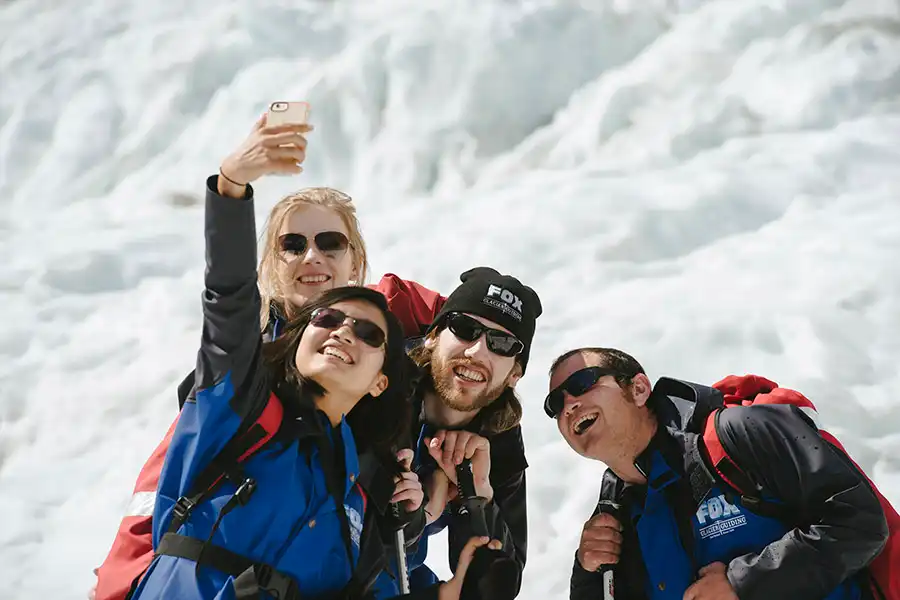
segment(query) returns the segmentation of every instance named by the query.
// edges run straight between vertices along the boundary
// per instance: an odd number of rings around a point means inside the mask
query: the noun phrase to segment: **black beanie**
[[[477,267],[460,274],[461,283],[450,295],[430,326],[428,332],[442,324],[445,316],[452,312],[468,313],[482,317],[500,325],[515,335],[525,345],[518,358],[524,372],[528,361],[531,345],[535,330],[536,320],[542,313],[541,302],[536,292],[513,277],[504,275],[489,267]]]

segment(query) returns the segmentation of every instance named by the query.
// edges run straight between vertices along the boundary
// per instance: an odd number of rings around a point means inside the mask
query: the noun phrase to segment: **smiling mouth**
[[[575,435],[579,436],[585,433],[596,421],[598,417],[598,413],[590,413],[582,416],[574,423],[572,428]]]
[[[345,352],[333,346],[328,346],[320,350],[320,353],[326,356],[330,356],[335,358],[345,364],[355,364],[351,356]]]
[[[454,375],[465,382],[474,383],[482,383],[486,381],[486,377],[481,373],[463,366],[455,366],[453,370]]]
[[[331,277],[328,275],[302,275],[295,280],[304,285],[317,285],[325,283],[331,280]]]

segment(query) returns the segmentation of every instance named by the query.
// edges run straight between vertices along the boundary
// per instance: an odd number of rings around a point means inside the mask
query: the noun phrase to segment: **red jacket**
[[[178,421],[177,416],[163,439],[145,463],[135,484],[132,499],[124,515],[109,553],[97,572],[96,600],[124,600],[131,588],[133,581],[140,576],[149,565],[153,558],[152,535],[152,515],[160,474],[172,436]],[[446,298],[414,282],[405,281],[392,274],[385,274],[377,285],[371,287],[379,291],[386,297],[390,310],[399,320],[407,337],[422,335],[444,304]]]

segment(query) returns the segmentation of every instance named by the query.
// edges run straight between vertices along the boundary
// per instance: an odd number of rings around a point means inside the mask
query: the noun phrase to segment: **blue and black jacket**
[[[716,561],[727,565],[727,577],[740,600],[771,600],[778,597],[794,600],[853,600],[867,597],[868,589],[855,578],[881,550],[887,537],[887,526],[879,501],[861,473],[819,436],[815,427],[795,405],[766,405],[730,408],[717,415],[717,432],[734,464],[760,486],[760,494],[770,506],[780,506],[777,513],[749,510],[706,462],[702,440],[703,425],[715,400],[700,398],[694,402],[660,392],[658,383],[649,402],[661,424],[649,447],[636,459],[635,466],[648,477],[646,485],[630,485],[609,471],[605,473],[600,498],[618,503],[624,538],[619,562],[614,569],[616,599],[655,600],[681,599],[703,566]],[[603,597],[602,573],[585,571],[575,558],[570,589],[570,600],[595,600]],[[719,394],[715,389],[695,386],[702,394]]]

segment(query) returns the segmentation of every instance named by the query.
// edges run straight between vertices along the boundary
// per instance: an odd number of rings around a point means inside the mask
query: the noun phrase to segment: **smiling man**
[[[571,600],[610,600],[610,586],[615,598],[634,600],[769,600],[786,597],[796,600],[855,600],[871,597],[866,567],[880,552],[888,535],[883,509],[864,475],[823,437],[799,406],[775,403],[723,408],[723,394],[716,388],[662,378],[653,387],[639,362],[624,352],[608,348],[580,348],[563,354],[553,364],[545,410],[569,445],[581,455],[607,464],[597,511],[584,526],[572,574],[570,593]],[[711,452],[718,451],[706,440],[715,440],[728,458],[728,465],[710,460]],[[615,565],[611,587],[601,571],[604,565]],[[744,495],[736,493],[739,480]]]
[[[513,389],[526,370],[536,321],[543,310],[537,293],[517,279],[487,267],[477,267],[460,275],[462,283],[448,298],[418,346],[410,354],[422,369],[422,377],[413,400],[415,420],[413,430],[417,435],[414,466],[429,495],[427,528],[416,555],[410,559],[412,588],[416,589],[437,580],[434,574],[423,564],[427,550],[427,538],[448,526],[450,568],[455,569],[460,551],[472,533],[468,517],[456,495],[456,468],[465,458],[471,461],[476,494],[487,499],[486,516],[490,536],[503,542],[502,552],[518,566],[519,581],[506,597],[517,595],[525,562],[527,537],[525,470],[527,466],[519,423],[523,409]],[[470,566],[466,582],[478,581],[490,567],[482,552]],[[463,600],[481,598],[481,592],[472,584],[463,588]]]

